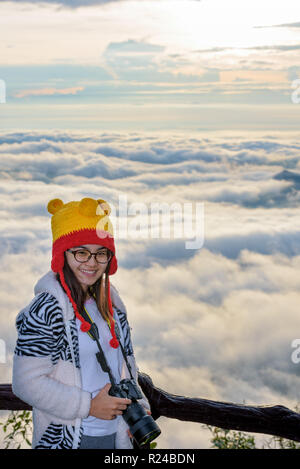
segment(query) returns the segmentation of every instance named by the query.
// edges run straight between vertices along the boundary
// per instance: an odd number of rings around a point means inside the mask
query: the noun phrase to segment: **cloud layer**
[[[102,5],[113,2],[123,1],[125,0],[9,0],[18,3],[24,3],[41,4],[39,5],[46,4],[51,4],[64,6],[70,8],[76,8],[81,7],[98,5]]]
[[[111,280],[117,287],[127,307],[137,359],[141,370],[150,374],[156,385],[172,393],[211,399],[258,404],[282,404],[291,407],[297,405],[299,381],[298,366],[291,361],[291,343],[297,336],[299,293],[300,244],[299,215],[299,140],[269,136],[250,138],[200,135],[78,132],[42,132],[2,132],[0,136],[0,209],[2,250],[0,335],[7,343],[7,363],[0,368],[2,383],[11,381],[12,356],[16,335],[14,324],[16,313],[31,300],[34,283],[50,268],[51,248],[50,217],[45,208],[50,198],[59,197],[65,201],[74,200],[87,196],[105,198],[116,210],[115,225],[119,272]],[[152,202],[169,205],[177,202],[181,208],[188,203],[194,210],[197,203],[204,205],[204,243],[202,249],[186,249],[186,236],[163,238],[162,233],[169,219],[167,212],[158,220],[161,230],[157,238],[146,237],[140,226],[149,227]],[[209,447],[208,434],[199,425],[178,423],[163,419],[159,422],[165,432],[159,440],[159,447]],[[136,221],[136,236],[118,231],[121,214],[120,200],[127,200],[128,222]],[[195,232],[199,221],[193,217]],[[173,440],[174,428],[178,437]]]

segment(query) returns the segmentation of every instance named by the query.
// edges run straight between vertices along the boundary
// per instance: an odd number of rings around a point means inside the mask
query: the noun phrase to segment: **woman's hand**
[[[90,409],[89,416],[93,416],[97,418],[106,420],[110,420],[114,419],[118,415],[122,415],[123,412],[132,401],[129,399],[116,397],[108,394],[111,384],[107,383],[100,391],[91,401],[91,405]]]

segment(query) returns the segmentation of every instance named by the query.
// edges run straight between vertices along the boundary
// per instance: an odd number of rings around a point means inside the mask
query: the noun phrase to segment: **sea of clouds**
[[[299,140],[282,135],[258,137],[200,135],[81,132],[55,131],[9,132],[0,134],[0,190],[1,272],[0,337],[6,344],[5,363],[0,363],[0,379],[2,383],[11,382],[13,352],[16,339],[15,320],[17,313],[32,299],[35,282],[50,269],[51,243],[50,216],[46,209],[49,199],[59,197],[65,202],[86,197],[103,198],[118,209],[120,197],[126,197],[128,205],[141,204],[150,209],[151,202],[204,205],[204,238],[202,248],[186,249],[185,238],[162,238],[123,236],[116,240],[119,270],[111,279],[126,305],[139,369],[151,376],[155,385],[173,394],[250,404],[282,404],[294,409],[299,401],[299,365],[292,361],[292,341],[300,336],[299,307],[300,293],[300,230],[299,219],[300,185]],[[164,432],[157,441],[160,448],[202,448],[210,446],[209,432],[197,424],[161,418],[158,422]]]

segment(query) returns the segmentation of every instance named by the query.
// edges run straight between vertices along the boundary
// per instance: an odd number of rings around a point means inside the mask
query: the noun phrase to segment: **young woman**
[[[89,318],[97,324],[101,346],[112,373],[117,383],[122,379],[130,377],[121,349],[122,345],[136,380],[137,372],[125,307],[115,287],[110,284],[109,277],[117,271],[117,264],[112,225],[109,219],[110,207],[103,199],[84,198],[80,201],[75,201],[64,204],[60,199],[51,199],[47,208],[52,217],[51,221],[53,240],[51,270],[39,280],[35,287],[35,298],[17,316],[16,324],[18,335],[13,364],[13,393],[33,407],[33,435],[32,448],[39,449],[133,448],[131,435],[121,413],[132,403],[130,399],[111,396],[109,390],[111,386],[108,373],[103,371],[96,358],[97,344],[89,335],[90,325]],[[149,404],[144,395],[140,403],[149,412]]]

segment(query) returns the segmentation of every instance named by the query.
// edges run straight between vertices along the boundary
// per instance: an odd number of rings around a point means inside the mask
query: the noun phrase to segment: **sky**
[[[120,200],[126,199],[129,209],[128,220],[143,228],[149,224],[152,203],[192,207],[194,229],[198,225],[204,238],[197,248],[187,249],[187,235],[150,237],[142,229],[137,236],[116,236],[116,245],[119,268],[111,281],[117,288],[127,308],[136,356],[140,370],[149,374],[155,385],[173,394],[257,405],[282,404],[294,409],[299,402],[299,365],[292,360],[292,342],[299,337],[300,237],[299,210],[300,192],[299,130],[300,96],[300,11],[296,1],[178,0],[102,1],[98,0],[16,1],[0,3],[0,234],[2,243],[0,281],[0,346],[5,342],[5,360],[0,360],[0,383],[11,382],[13,352],[16,338],[15,316],[32,298],[34,284],[50,267],[52,241],[47,203],[51,198],[61,198],[64,202],[89,197],[106,199],[116,210],[112,219],[116,229],[121,218]],[[159,418],[163,432],[158,441],[158,448],[208,448],[210,433],[199,424]],[[204,208],[202,218],[196,218],[196,204]],[[168,219],[165,212],[158,222],[162,230]]]
[[[299,127],[299,108],[291,101],[294,92],[296,102],[300,100],[299,84],[294,83],[299,74],[299,15],[298,2],[291,0],[261,1],[215,0],[97,1],[24,1],[1,2],[0,28],[1,32],[0,55],[0,78],[6,83],[6,105],[1,107],[1,127],[6,129],[17,128],[55,128],[113,130],[204,130],[269,129],[298,131]]]

